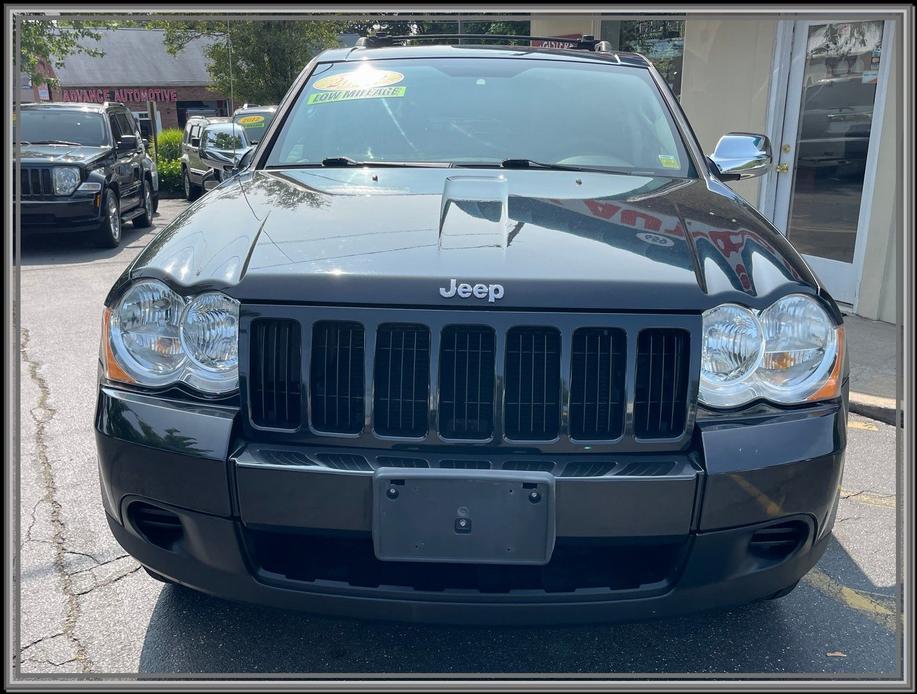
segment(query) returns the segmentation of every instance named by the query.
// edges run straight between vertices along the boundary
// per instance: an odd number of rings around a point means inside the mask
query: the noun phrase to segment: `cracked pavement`
[[[560,628],[457,628],[338,620],[227,602],[152,581],[110,536],[101,503],[92,426],[96,394],[96,372],[102,301],[116,277],[155,233],[155,229],[135,230],[126,225],[124,246],[105,252],[66,236],[27,240],[22,253],[20,540],[21,599],[19,665],[23,678],[62,674],[187,672],[414,673],[540,672],[867,673],[893,677],[899,668],[896,628],[896,523],[895,432],[892,427],[853,415],[835,537],[824,558],[790,595],[780,600],[689,617],[641,623]],[[161,228],[186,206],[183,201],[162,201],[154,227]]]

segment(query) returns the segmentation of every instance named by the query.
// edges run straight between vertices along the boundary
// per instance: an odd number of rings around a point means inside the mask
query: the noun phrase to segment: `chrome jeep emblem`
[[[448,288],[440,288],[439,292],[442,297],[449,298],[456,296],[460,298],[468,298],[473,297],[479,299],[487,299],[490,304],[504,297],[504,287],[500,284],[486,284],[478,283],[473,285],[466,283],[459,283],[453,277]]]

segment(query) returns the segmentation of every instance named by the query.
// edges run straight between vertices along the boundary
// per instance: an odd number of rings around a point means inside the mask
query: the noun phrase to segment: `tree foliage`
[[[96,57],[102,56],[104,52],[91,46],[91,42],[100,39],[100,34],[95,30],[107,26],[106,22],[95,21],[91,22],[83,21],[57,20],[21,17],[15,26],[20,43],[19,62],[19,70],[30,77],[33,84],[42,84],[57,85],[57,79],[47,73],[46,64],[56,68],[62,67],[66,57],[73,54],[82,53]]]
[[[160,20],[147,24],[164,30],[166,49],[175,56],[190,42],[197,39],[205,39],[208,43],[205,52],[208,62],[208,69],[214,89],[224,94],[232,96],[237,103],[247,102],[263,104],[278,103],[301,71],[313,56],[325,49],[338,45],[338,36],[343,29],[343,24],[335,22],[279,19],[250,21],[192,21]]]

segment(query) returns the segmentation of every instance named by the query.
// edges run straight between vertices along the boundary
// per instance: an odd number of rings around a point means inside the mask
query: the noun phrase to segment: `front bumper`
[[[103,218],[97,200],[98,194],[58,199],[21,200],[21,228],[24,233],[40,233],[75,232],[93,230],[98,228]]]
[[[126,551],[154,571],[193,588],[222,597],[321,613],[375,618],[462,623],[552,623],[642,619],[743,603],[765,597],[795,583],[819,560],[831,535],[843,464],[846,410],[842,402],[780,413],[767,412],[737,420],[698,421],[692,449],[662,468],[642,454],[627,457],[624,474],[556,478],[556,545],[551,563],[534,567],[378,562],[371,551],[373,471],[301,462],[323,457],[320,452],[253,445],[239,440],[234,409],[169,401],[104,387],[100,392],[96,426],[104,505],[113,534]],[[146,525],[151,507],[155,524],[167,519],[165,534]],[[488,457],[505,470],[514,454]]]

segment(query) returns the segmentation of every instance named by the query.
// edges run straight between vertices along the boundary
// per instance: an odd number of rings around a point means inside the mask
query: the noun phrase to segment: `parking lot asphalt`
[[[306,676],[341,673],[430,674],[524,673],[619,674],[643,673],[800,674],[898,677],[900,661],[897,628],[895,428],[851,414],[847,458],[834,540],[816,569],[783,599],[674,619],[635,623],[569,627],[448,627],[333,619],[228,602],[151,580],[111,537],[101,505],[92,422],[96,395],[97,358],[103,297],[125,266],[187,203],[164,199],[151,229],[126,229],[121,249],[100,251],[75,236],[23,239],[21,277],[20,650],[18,666],[26,677],[63,673],[300,673]]]

